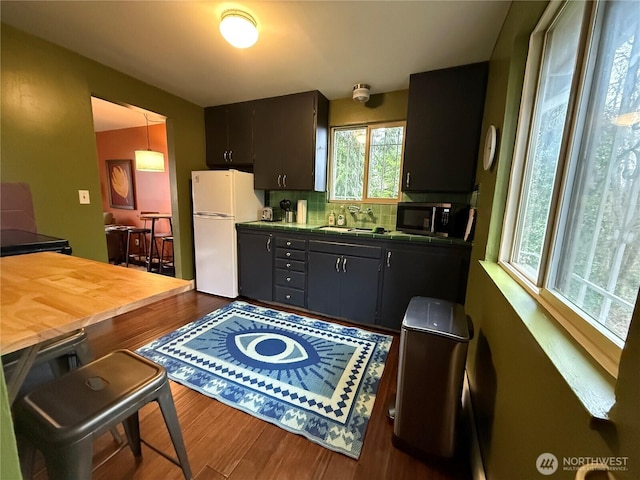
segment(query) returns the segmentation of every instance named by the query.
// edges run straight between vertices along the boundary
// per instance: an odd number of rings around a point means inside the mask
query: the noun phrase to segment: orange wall
[[[134,150],[147,149],[146,127],[138,127],[100,132],[96,132],[96,138],[100,177],[101,191],[103,211],[113,213],[116,224],[142,226],[143,222],[138,219],[140,211],[154,211],[162,213],[171,213],[171,205],[168,160],[165,124],[149,125],[149,141],[152,150],[163,152],[165,157],[165,172],[145,172],[135,171]],[[109,202],[106,161],[110,159],[131,159],[134,172],[134,186],[136,201],[136,210],[130,210],[111,208]],[[164,232],[165,226],[158,222],[157,228]]]

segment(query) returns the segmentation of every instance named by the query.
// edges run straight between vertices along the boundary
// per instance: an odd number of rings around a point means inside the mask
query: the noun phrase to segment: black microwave
[[[399,202],[397,205],[397,214],[396,229],[406,233],[457,238],[464,238],[470,216],[470,210],[469,205],[450,203],[433,203]]]

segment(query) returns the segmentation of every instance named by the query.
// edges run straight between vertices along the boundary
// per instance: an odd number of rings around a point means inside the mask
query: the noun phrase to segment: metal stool
[[[126,257],[125,264],[128,268],[130,257],[130,251],[131,237],[136,236],[142,244],[138,246],[138,256],[140,259],[140,248],[141,246],[145,261],[147,256],[147,250],[146,235],[151,233],[150,229],[146,228],[130,227],[125,231],[127,232],[126,243]]]
[[[93,439],[123,421],[128,442],[121,446],[95,468],[100,467],[128,444],[136,458],[142,457],[141,442],[182,468],[185,479],[190,480],[192,476],[165,368],[127,350],[117,350],[30,392],[16,403],[14,413],[16,432],[21,434],[43,453],[49,479],[86,480],[91,479]],[[158,402],[179,460],[171,458],[140,438],[138,410],[151,401]]]
[[[38,351],[32,365],[34,367],[48,362],[54,377],[58,377],[81,365],[86,364],[93,360],[93,355],[91,351],[85,329],[80,329],[71,333],[44,342]],[[2,362],[6,377],[21,384],[26,379],[30,381],[29,372],[23,369],[19,362],[22,351],[18,351],[2,356]],[[29,381],[21,390],[23,391],[29,388]],[[15,379],[11,375],[18,375]]]
[[[160,266],[160,273],[162,273],[164,269],[173,267],[173,236],[165,236],[161,237],[161,241],[160,260],[159,264]],[[165,246],[166,242],[170,244],[172,248],[171,257],[171,261],[165,260]],[[165,267],[165,262],[167,266]]]

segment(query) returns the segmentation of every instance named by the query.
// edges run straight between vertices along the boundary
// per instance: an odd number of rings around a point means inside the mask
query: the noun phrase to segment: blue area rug
[[[299,434],[327,448],[357,459],[361,451],[368,421],[372,411],[380,378],[383,372],[392,337],[236,301],[137,350],[142,355],[164,366],[170,378],[188,387],[291,432]]]

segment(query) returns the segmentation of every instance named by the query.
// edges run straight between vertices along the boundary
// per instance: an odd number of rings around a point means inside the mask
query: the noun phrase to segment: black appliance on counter
[[[47,251],[62,253],[70,255],[73,252],[67,240],[27,231],[6,229],[8,230],[0,230],[0,257]]]
[[[469,205],[450,203],[434,203],[400,202],[397,205],[397,216],[396,229],[406,233],[457,238],[464,238],[469,222],[472,221]]]

